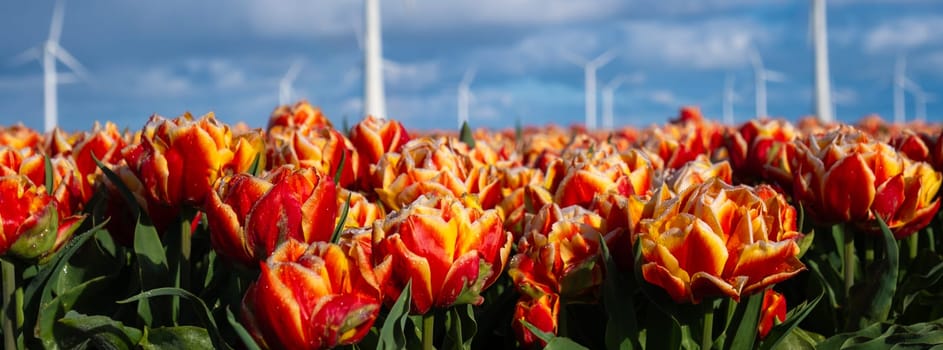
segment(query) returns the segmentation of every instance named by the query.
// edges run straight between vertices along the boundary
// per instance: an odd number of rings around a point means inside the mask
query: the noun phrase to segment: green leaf
[[[785,335],[776,348],[781,349],[812,350],[816,349],[816,346],[826,339],[822,335],[806,331],[800,328],[796,328]]]
[[[263,152],[258,152],[255,157],[249,168],[247,169],[247,173],[254,176],[258,176],[261,170],[262,170],[260,166],[261,162],[261,157]]]
[[[170,273],[166,255],[156,230],[152,225],[144,224],[140,217],[135,228],[133,249],[136,256],[141,290],[144,291],[170,285]],[[151,310],[151,306],[147,300],[141,300],[138,305],[138,311],[139,315],[147,326],[151,326],[154,321],[154,316]],[[160,315],[166,313],[161,311],[172,311],[159,308],[155,311]]]
[[[606,272],[603,284],[603,298],[602,302],[608,316],[608,321],[606,325],[605,341],[607,349],[642,349],[638,339],[638,328],[634,303],[634,296],[637,289],[635,285],[629,285],[622,276],[611,255],[607,244],[603,236],[599,234],[598,238]]]
[[[228,306],[226,312],[227,320],[239,338],[242,342],[246,349],[251,350],[261,350],[259,346],[254,339],[240,322],[236,320],[236,318]]]
[[[727,345],[729,349],[752,349],[756,340],[758,325],[763,299],[763,293],[757,293],[746,298],[745,303],[742,298],[740,303],[737,307],[733,320],[730,325],[733,329],[733,336]],[[729,335],[731,334],[730,329],[724,331]]]
[[[411,300],[411,280],[406,285],[388,313],[380,331],[380,337],[377,345],[377,349],[397,350],[405,348],[406,344],[405,326],[408,319]]]
[[[863,286],[856,285],[852,291],[852,297],[849,303],[849,317],[845,329],[856,329],[873,322],[886,321],[897,289],[899,266],[899,247],[896,240],[884,221],[878,215],[877,220],[882,232],[884,255],[882,259],[876,261],[870,265]],[[873,237],[865,237],[866,240]]]
[[[348,193],[348,195],[341,213],[340,219],[336,225],[330,241],[332,243],[338,243],[340,237],[346,222],[349,213],[350,203],[352,193]]]
[[[202,324],[204,325],[212,341],[213,347],[217,349],[228,349],[230,348],[222,337],[214,317],[212,313],[203,300],[191,293],[185,290],[177,288],[159,288],[148,290],[124,300],[117,301],[117,303],[122,304],[140,300],[143,300],[158,296],[178,296],[191,302],[196,310]]]
[[[338,187],[339,185],[343,170],[346,160],[346,152],[341,152],[341,158],[337,168],[336,168],[334,176],[333,181]]]
[[[128,327],[121,323],[105,316],[95,315],[84,315],[70,310],[64,317],[57,322],[56,333],[54,339],[57,346],[64,349],[71,349],[83,347],[105,349],[134,349],[141,339],[142,335],[141,331],[132,327]]]
[[[59,277],[64,266],[87,241],[92,237],[94,233],[101,229],[107,222],[107,220],[101,224],[92,228],[85,232],[73,237],[53,259],[50,263],[40,270],[37,275],[26,287],[24,294],[24,305],[30,309],[29,314],[37,314],[43,305],[48,305],[53,300],[53,290],[54,284],[48,281],[58,281]],[[52,324],[41,324],[37,322],[34,326],[34,333],[39,339],[52,342]]]
[[[443,348],[450,349],[471,349],[477,330],[477,325],[474,310],[472,304],[466,304],[462,305],[457,305],[450,308],[447,313],[446,324],[446,334],[445,343]]]
[[[54,180],[53,167],[51,161],[51,157],[47,155],[44,156],[45,176],[44,182],[46,189],[46,193],[51,196],[54,192]]]
[[[810,232],[801,236],[797,241],[797,245],[799,246],[800,250],[799,254],[795,257],[800,260],[806,253],[812,245],[815,237],[815,230],[811,230]]]
[[[528,330],[536,337],[548,344],[555,336],[553,333],[545,332],[532,324],[525,319],[522,319],[521,322],[524,327]]]
[[[522,143],[524,139],[523,134],[523,129],[520,118],[517,118],[516,122],[515,123],[515,139],[516,143],[520,144]]]
[[[193,326],[179,326],[175,327],[167,327],[152,329],[147,332],[140,345],[143,350],[155,350],[166,349],[170,350],[181,349],[210,349],[215,345],[211,340],[206,329]]]
[[[468,124],[466,120],[462,125],[460,131],[460,141],[468,145],[470,149],[475,149],[475,142],[472,131]]]

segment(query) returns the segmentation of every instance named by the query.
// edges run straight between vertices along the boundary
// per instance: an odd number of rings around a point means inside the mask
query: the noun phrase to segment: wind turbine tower
[[[382,33],[379,0],[364,0],[364,16],[365,20],[364,43],[364,113],[384,120],[387,116],[386,111],[383,70]]]
[[[811,0],[810,14],[814,48],[815,88],[815,112],[820,121],[824,123],[830,123],[834,121],[833,108],[831,96],[829,65],[828,43],[827,39],[826,0]]]
[[[584,89],[585,95],[585,124],[588,130],[593,130],[597,128],[597,122],[596,111],[597,107],[596,94],[597,84],[596,75],[596,71],[610,62],[616,56],[614,52],[610,50],[591,60],[586,59],[566,51],[563,51],[563,57],[573,63],[584,67],[584,75],[585,85]]]
[[[752,66],[754,71],[755,83],[755,100],[756,116],[757,118],[768,117],[767,105],[766,82],[770,81],[775,82],[780,82],[785,80],[784,76],[780,73],[775,71],[769,70],[765,68],[761,57],[759,53],[756,49],[752,49],[750,52]]]
[[[465,123],[469,121],[469,108],[472,95],[470,91],[470,86],[476,74],[476,69],[472,67],[465,71],[463,78],[457,88],[458,126],[459,128]]]
[[[735,96],[734,89],[734,80],[732,75],[727,74],[725,78],[725,84],[723,100],[723,123],[728,126],[733,126],[734,122],[734,116],[733,105]]]
[[[904,90],[907,84],[906,69],[906,59],[902,56],[898,56],[895,64],[893,97],[894,101],[894,124],[901,124],[905,122],[906,107],[905,104],[905,92]]]

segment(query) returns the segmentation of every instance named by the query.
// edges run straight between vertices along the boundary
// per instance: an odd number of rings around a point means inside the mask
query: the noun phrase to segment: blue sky
[[[612,48],[619,56],[598,72],[600,85],[623,73],[637,78],[616,91],[615,122],[640,126],[663,122],[683,105],[699,105],[708,117],[721,118],[724,76],[732,74],[738,96],[734,112],[739,122],[753,115],[753,76],[747,53],[751,46],[758,48],[767,68],[784,73],[787,81],[768,84],[769,114],[794,119],[811,112],[812,54],[807,32],[809,0],[664,0],[658,1],[572,0],[386,0],[382,3],[388,115],[413,128],[454,128],[457,85],[467,67],[477,67],[470,118],[475,126],[510,127],[518,117],[525,123],[538,124],[553,122],[566,125],[583,121],[583,69],[562,58],[562,48],[589,58]],[[225,122],[245,121],[252,126],[264,126],[277,101],[279,79],[296,59],[305,65],[294,85],[297,95],[308,99],[338,123],[345,116],[353,121],[361,118],[362,60],[354,29],[362,26],[362,1],[353,0],[310,1],[222,0],[192,1],[68,0],[61,44],[89,69],[93,79],[59,86],[60,124],[68,130],[89,129],[95,120],[111,120],[137,130],[152,112],[172,117],[188,111],[198,114],[212,111]],[[896,56],[907,55],[907,74],[931,94],[928,117],[939,122],[943,85],[943,4],[938,0],[830,0],[828,6],[832,77],[838,119],[851,122],[870,112],[890,117],[892,111],[891,78]],[[0,2],[0,125],[21,122],[35,128],[42,128],[42,71],[37,61],[15,66],[7,63],[24,50],[41,44],[47,36],[53,1],[15,1]],[[913,116],[913,103],[908,95],[908,118]]]

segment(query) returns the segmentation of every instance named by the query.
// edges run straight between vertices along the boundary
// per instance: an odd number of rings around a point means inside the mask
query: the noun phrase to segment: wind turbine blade
[[[464,74],[460,84],[464,86],[469,86],[475,77],[477,71],[476,67],[472,66],[466,70]]]
[[[614,90],[620,86],[628,80],[629,76],[624,74],[620,74],[620,75],[613,79],[608,82],[603,88],[604,89]]]
[[[616,53],[610,49],[604,53],[594,59],[587,64],[593,65],[598,68],[604,66],[616,57]]]
[[[588,61],[583,57],[578,55],[566,49],[561,49],[559,53],[561,58],[567,61],[576,65],[581,66],[585,65]]]
[[[285,81],[290,82],[295,80],[303,67],[304,63],[302,60],[298,59],[293,62],[288,71],[284,75],[282,80]]]
[[[9,64],[12,66],[17,66],[28,62],[34,60],[38,60],[41,56],[41,50],[37,47],[32,47],[19,54],[11,59]]]
[[[54,5],[53,14],[50,26],[50,30],[48,40],[54,43],[58,43],[60,38],[64,20],[65,10],[63,0],[57,0]]]
[[[765,73],[765,78],[767,81],[780,83],[788,80],[786,75],[780,72],[766,69],[764,73]]]
[[[56,48],[55,53],[56,58],[68,67],[79,77],[84,80],[90,80],[90,76],[88,72],[84,66],[73,56],[64,48],[55,43]]]
[[[755,47],[751,46],[748,53],[751,63],[753,67],[756,72],[762,72],[764,69],[762,58],[758,51]]]
[[[57,77],[57,83],[61,85],[65,84],[69,84],[76,83],[80,81],[79,77],[76,74],[72,73],[59,73]]]

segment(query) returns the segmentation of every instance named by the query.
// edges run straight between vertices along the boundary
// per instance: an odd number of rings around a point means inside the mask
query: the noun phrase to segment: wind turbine
[[[596,91],[597,87],[596,76],[596,70],[602,67],[611,61],[617,55],[611,50],[610,50],[591,60],[586,59],[568,51],[562,51],[563,58],[573,63],[584,67],[585,85],[584,89],[585,93],[585,123],[588,130],[593,130],[597,128],[596,107]]]
[[[364,111],[366,115],[371,115],[382,120],[387,117],[386,111],[383,68],[382,37],[382,27],[379,0],[364,0],[364,9],[365,27],[363,45],[364,43]]]
[[[602,116],[602,127],[611,131],[614,127],[614,93],[616,89],[624,83],[628,82],[633,83],[638,83],[645,79],[643,75],[638,74],[630,76],[622,74],[618,76],[603,86],[601,93],[603,109]]]
[[[728,73],[725,78],[724,92],[723,101],[723,123],[729,126],[733,126],[734,122],[734,114],[733,105],[735,97],[734,86],[734,77]]]
[[[762,59],[758,51],[755,48],[750,50],[750,56],[755,78],[755,99],[756,117],[768,117],[767,107],[766,82],[781,82],[785,80],[784,75],[778,72],[766,69],[763,64]]]
[[[465,123],[469,121],[469,107],[472,96],[469,88],[476,74],[476,67],[470,67],[465,72],[462,79],[457,88],[458,127],[461,127]]]
[[[292,84],[299,74],[303,66],[303,62],[299,60],[294,61],[280,81],[279,86],[279,105],[286,105],[291,102],[293,91]]]
[[[894,124],[901,124],[905,122],[906,107],[905,104],[905,92],[904,90],[907,84],[906,69],[906,58],[901,55],[896,59],[894,74],[894,87],[893,91],[894,105]]]
[[[63,0],[57,0],[55,4],[48,37],[41,47],[35,47],[28,49],[13,59],[15,63],[22,63],[34,59],[41,59],[43,71],[44,93],[44,129],[47,133],[52,130],[58,125],[57,85],[71,80],[68,76],[64,76],[63,82],[59,79],[56,65],[58,61],[64,63],[78,78],[87,79],[88,75],[87,71],[81,63],[64,48],[59,43],[63,25],[65,11]]]
[[[814,54],[815,82],[815,112],[820,121],[824,123],[829,123],[834,121],[833,108],[831,94],[829,66],[828,41],[827,42],[826,0],[811,0],[810,13],[810,23],[813,40]]]

